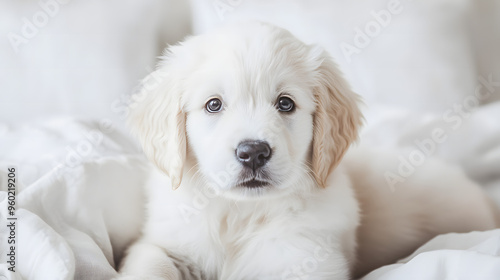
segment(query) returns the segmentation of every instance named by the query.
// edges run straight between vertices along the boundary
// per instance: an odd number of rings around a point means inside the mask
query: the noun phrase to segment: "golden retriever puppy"
[[[251,22],[226,27],[205,35],[192,37],[168,49],[153,75],[162,78],[153,84],[145,80],[143,89],[131,107],[130,122],[143,147],[145,154],[164,175],[155,174],[148,188],[147,218],[142,235],[129,249],[120,269],[120,277],[134,279],[349,279],[355,268],[358,275],[404,256],[436,234],[451,231],[487,230],[495,226],[493,213],[480,189],[457,171],[433,162],[408,179],[396,192],[390,192],[383,175],[394,156],[359,150],[350,152],[348,158],[342,159],[358,135],[363,117],[358,106],[360,99],[350,88],[330,57],[320,48],[304,44],[285,30],[263,23]]]

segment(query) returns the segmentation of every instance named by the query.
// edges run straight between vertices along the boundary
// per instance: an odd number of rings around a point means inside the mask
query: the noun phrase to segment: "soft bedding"
[[[435,238],[430,241],[417,250],[414,254],[394,264],[383,267],[372,272],[363,278],[363,280],[373,280],[377,279],[392,280],[398,280],[402,279],[413,280],[440,280],[444,279],[463,280],[481,280],[498,279],[500,272],[500,229],[483,232],[475,232],[459,234],[453,233],[442,235]]]
[[[7,216],[7,195],[6,191],[7,167],[16,167],[18,181],[16,202],[17,232],[16,273],[9,272],[4,253],[0,257],[0,274],[8,279],[110,279],[116,275],[115,265],[125,247],[138,233],[141,225],[143,204],[142,188],[148,179],[150,166],[128,134],[113,130],[111,125],[98,121],[82,121],[67,119],[46,121],[15,127],[6,124],[0,127],[0,147],[12,147],[2,149],[0,168],[1,179],[0,206],[3,222]],[[364,279],[496,279],[500,276],[500,229],[487,232],[477,232],[461,234],[450,234],[437,237],[422,247],[410,257],[395,264],[381,268],[367,275]],[[434,154],[465,168],[468,174],[483,185],[500,206],[500,141],[500,128],[494,120],[500,119],[500,101],[477,109],[466,119],[461,127],[447,132],[448,138],[446,143],[436,145]],[[431,113],[422,119],[418,114],[380,106],[365,109],[367,124],[363,131],[362,142],[381,148],[400,148],[402,156],[415,148],[415,139],[425,139],[438,124],[446,130],[441,115]],[[7,227],[0,227],[2,252],[6,252]]]
[[[143,204],[141,186],[146,178],[147,162],[125,135],[97,121],[52,120],[30,125],[13,127],[5,125],[1,127],[1,147],[12,147],[2,150],[0,163],[1,171],[2,189],[0,199],[2,221],[6,221],[7,214],[7,198],[6,187],[8,166],[16,168],[17,185],[15,214],[17,218],[15,275],[8,270],[4,253],[0,256],[0,275],[15,279],[111,279],[115,274],[115,259],[119,258],[125,247],[138,233],[141,225]],[[1,226],[0,233],[2,238],[1,251],[7,252],[7,243],[5,239],[9,235],[8,228]]]

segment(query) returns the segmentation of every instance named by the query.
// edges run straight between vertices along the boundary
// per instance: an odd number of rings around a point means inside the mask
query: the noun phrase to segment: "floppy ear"
[[[169,176],[173,189],[178,188],[181,182],[183,173],[183,168],[186,156],[186,141],[185,114],[182,107],[181,101],[182,93],[178,81],[169,70],[171,62],[166,61],[163,66],[159,66],[157,70],[152,73],[143,80],[141,84],[142,88],[140,92],[133,97],[133,102],[130,106],[130,112],[128,120],[134,134],[138,137],[141,144],[146,155],[158,168]]]
[[[335,64],[326,52],[321,51],[320,60],[320,64],[317,69],[319,77],[319,83],[315,90],[316,105],[317,107],[314,117],[314,125],[312,150],[312,168],[317,183],[322,187],[326,187],[326,181],[328,176],[339,163],[352,142],[358,139],[358,130],[362,123],[363,118],[358,106],[360,102],[360,97],[352,91]]]

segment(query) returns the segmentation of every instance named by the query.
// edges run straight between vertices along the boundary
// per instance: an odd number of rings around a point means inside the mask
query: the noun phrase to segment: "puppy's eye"
[[[222,102],[220,99],[216,98],[212,98],[206,103],[205,107],[208,112],[212,113],[216,113],[221,111],[222,109]]]
[[[280,97],[277,103],[277,107],[279,111],[286,112],[290,112],[294,110],[295,106],[294,102],[291,98],[283,96],[284,97]]]

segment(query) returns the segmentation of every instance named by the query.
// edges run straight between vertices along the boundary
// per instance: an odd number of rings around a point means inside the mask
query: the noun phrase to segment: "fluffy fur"
[[[133,105],[130,118],[133,129],[143,146],[144,152],[163,174],[157,173],[148,187],[148,214],[142,237],[130,248],[121,268],[121,277],[136,279],[315,279],[349,279],[354,266],[358,275],[403,256],[434,235],[442,232],[489,229],[495,226],[492,212],[479,188],[455,170],[433,163],[403,184],[400,191],[391,193],[382,177],[393,157],[374,154],[370,151],[351,151],[344,161],[344,155],[356,137],[363,118],[358,108],[359,97],[351,90],[328,55],[317,47],[305,45],[283,29],[260,23],[247,23],[221,29],[210,34],[190,38],[179,45],[170,47],[155,72],[156,82],[150,84],[151,77],[144,82],[144,89]],[[246,188],[238,185],[247,172],[234,156],[237,145],[244,140],[265,140],[272,149],[272,157],[257,176],[265,179],[271,184],[260,188]],[[276,101],[283,95],[289,96],[297,104],[294,112],[284,113],[277,110]],[[223,101],[223,110],[218,113],[207,113],[205,103],[214,96]]]

